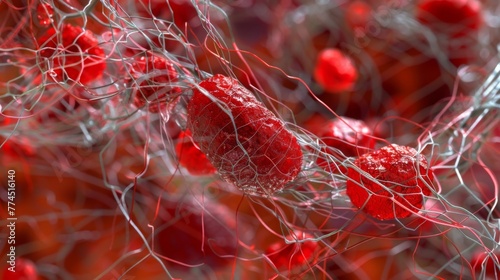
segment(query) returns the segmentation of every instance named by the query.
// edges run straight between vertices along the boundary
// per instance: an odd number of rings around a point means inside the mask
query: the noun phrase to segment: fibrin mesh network
[[[2,0],[0,4],[0,176],[2,272],[2,279],[497,279],[500,274],[499,250],[500,94],[500,5],[494,0],[452,0],[258,1],[136,0]]]

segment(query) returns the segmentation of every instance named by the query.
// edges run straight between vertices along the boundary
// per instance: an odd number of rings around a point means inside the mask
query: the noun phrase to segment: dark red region
[[[156,245],[157,252],[161,255],[180,263],[169,262],[169,267],[174,267],[183,270],[189,270],[194,266],[198,266],[202,265],[207,266],[211,269],[219,269],[231,264],[237,254],[238,239],[235,234],[236,230],[236,225],[234,215],[224,206],[210,201],[206,198],[200,200],[190,199],[166,202],[163,206],[163,217],[161,220],[161,224],[157,226]]]
[[[359,156],[369,151],[374,148],[375,143],[372,130],[367,125],[364,121],[354,119],[345,117],[329,120],[319,131],[316,135],[329,147],[322,150],[327,153],[343,161],[344,156],[351,157]],[[317,161],[318,165],[329,170],[336,170],[337,168],[334,164],[330,164],[321,156]],[[338,149],[342,154],[340,154],[334,149]]]

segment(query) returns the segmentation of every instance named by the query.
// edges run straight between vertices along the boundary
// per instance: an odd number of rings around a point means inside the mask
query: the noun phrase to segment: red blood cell
[[[165,58],[153,54],[149,54],[145,56],[142,56],[133,64],[131,76],[136,80],[140,80],[137,91],[135,93],[133,102],[138,108],[142,108],[147,103],[149,103],[148,110],[153,113],[163,111],[168,108],[172,108],[178,102],[180,93],[182,92],[181,87],[170,85],[179,81],[179,74],[172,63]],[[137,86],[136,82],[133,86]]]
[[[37,10],[36,10],[38,22],[42,27],[46,27],[50,25],[52,22],[53,13],[54,11],[51,5],[47,3],[42,3],[42,2],[37,5]]]
[[[59,31],[52,27],[45,32],[38,40],[40,47],[40,55],[44,58],[51,59],[53,64],[51,66],[59,81],[63,81],[68,78],[86,85],[100,78],[103,74],[106,67],[104,50],[98,44],[97,40],[89,30],[85,31],[80,27],[66,24]]]
[[[189,265],[198,265],[203,264],[208,266],[212,269],[218,269],[230,264],[234,261],[234,257],[237,253],[238,239],[235,235],[236,229],[236,223],[229,209],[222,205],[211,202],[205,198],[196,200],[192,199],[169,202],[165,205],[166,215],[162,225],[159,226],[156,238],[158,253],[166,257],[181,263]],[[176,265],[176,263],[169,263],[179,269],[188,269],[191,267],[180,265]]]
[[[319,53],[314,71],[314,78],[325,90],[331,93],[340,93],[352,90],[356,82],[358,75],[357,69],[356,69],[352,60],[338,49],[325,49]]]
[[[354,29],[357,28],[363,28],[363,29],[367,28],[367,24],[370,19],[373,12],[372,8],[366,3],[362,1],[352,1],[347,7],[345,16],[346,20],[350,27]]]
[[[194,141],[199,144],[200,149],[215,167],[222,178],[231,183],[247,194],[254,195],[268,196],[283,189],[287,183],[293,180],[301,170],[302,160],[302,152],[296,137],[286,129],[284,123],[260,103],[251,92],[239,84],[237,80],[220,75],[216,75],[201,82],[199,86],[205,91],[195,89],[194,94],[188,105],[188,126],[192,132]]]
[[[355,206],[361,209],[368,214],[380,220],[384,220],[407,217],[421,209],[423,204],[423,195],[430,196],[432,183],[434,176],[428,165],[427,161],[423,156],[419,155],[414,148],[393,144],[375,151],[367,153],[355,160],[354,164],[357,168],[349,167],[348,171],[347,194]],[[365,173],[362,174],[358,169]]]
[[[350,157],[358,156],[365,153],[374,148],[375,142],[371,136],[373,133],[371,129],[363,121],[345,117],[330,120],[327,125],[322,128],[317,135],[328,147],[340,150],[345,156]],[[324,158],[321,157],[317,159],[317,164],[321,167],[329,171],[336,170],[336,166],[327,162]],[[324,151],[340,159],[342,158],[337,152],[331,149],[325,149]]]
[[[267,256],[278,269],[285,269],[292,270],[295,268],[304,266],[311,261],[318,247],[318,243],[314,241],[303,241],[312,238],[312,236],[298,231],[295,235],[289,235],[285,238],[288,240],[297,240],[297,242],[288,244],[283,240],[273,243],[267,248],[265,252]]]
[[[216,170],[207,158],[205,154],[201,152],[197,146],[193,141],[191,137],[191,133],[188,129],[187,131],[182,133],[179,137],[179,141],[176,146],[176,151],[179,161],[180,165],[184,167],[188,170],[190,174],[195,175],[208,175],[212,174],[216,172]]]
[[[13,266],[9,265],[11,264],[7,260],[8,266],[4,268],[3,275],[2,274],[4,280],[38,280],[38,275],[35,264],[30,260],[23,258],[18,258],[14,261],[15,265]]]
[[[482,6],[480,2],[476,0],[420,0],[416,7],[416,17],[420,22],[435,31],[453,36],[463,36],[478,31],[483,22],[482,13]]]

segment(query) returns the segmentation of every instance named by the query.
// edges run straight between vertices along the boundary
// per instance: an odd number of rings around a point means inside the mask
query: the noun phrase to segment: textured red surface
[[[319,53],[314,72],[314,78],[325,90],[331,93],[339,93],[352,90],[356,82],[358,75],[357,69],[355,67],[352,60],[337,49],[325,49]]]
[[[210,98],[199,90],[195,90],[193,96],[188,105],[188,126],[192,132],[194,141],[199,144],[201,150],[213,164],[224,179],[232,183],[247,194],[268,196],[284,188],[286,184],[294,179],[300,171],[302,163],[302,152],[296,138],[272,112],[267,109],[245,88],[239,84],[237,80],[220,75],[216,75],[200,83],[200,87],[206,90],[210,94]]]
[[[478,30],[483,22],[481,10],[481,3],[476,0],[422,0],[417,4],[416,11],[416,16],[419,21],[428,26],[435,31],[445,33],[454,36],[462,36]]]
[[[190,131],[182,132],[179,137],[179,141],[176,146],[176,151],[179,161],[180,165],[184,167],[188,170],[190,174],[195,175],[207,175],[212,174],[217,171],[206,157],[192,141]]]
[[[163,110],[169,106],[174,106],[178,100],[178,96],[181,92],[180,88],[175,86],[171,86],[170,83],[178,82],[178,73],[172,63],[165,58],[155,55],[149,55],[145,56],[141,56],[133,65],[132,74],[135,80],[142,80],[139,84],[138,88],[134,96],[134,104],[139,108],[143,107],[147,103],[149,103],[148,111],[155,113]],[[132,86],[137,86],[136,84]]]
[[[428,165],[426,159],[418,155],[416,150],[412,148],[393,144],[363,155],[354,161],[354,165],[369,175],[362,174],[356,169],[349,166],[348,170],[347,194],[355,206],[361,209],[368,214],[380,220],[384,220],[407,217],[421,209],[423,204],[423,195],[427,196],[431,194],[431,187],[434,176]]]
[[[45,32],[38,40],[40,47],[40,55],[44,58],[53,59],[53,63],[52,67],[59,81],[63,81],[67,78],[80,82],[85,85],[98,79],[102,76],[106,68],[105,55],[103,49],[98,45],[98,41],[90,31],[83,31],[81,27],[68,24],[61,27],[60,34],[52,27]],[[61,41],[58,40],[61,35]]]
[[[283,240],[274,243],[269,246],[266,251],[266,255],[278,269],[285,269],[292,270],[295,268],[303,266],[309,263],[318,247],[318,243],[313,241],[306,241],[288,244]],[[295,237],[288,235],[285,239],[290,240],[298,239],[299,241],[307,239],[313,237],[299,231]]]

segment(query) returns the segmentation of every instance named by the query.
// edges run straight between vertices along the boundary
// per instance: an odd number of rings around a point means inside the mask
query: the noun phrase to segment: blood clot
[[[347,194],[355,206],[361,209],[368,214],[380,220],[384,220],[409,217],[413,213],[417,212],[422,208],[424,197],[431,194],[432,183],[434,176],[428,165],[427,160],[414,149],[410,147],[393,144],[365,154],[356,159],[354,162],[355,167],[348,167],[348,171]]]
[[[221,75],[216,75],[201,82],[198,89],[194,89],[194,94],[188,105],[188,126],[192,132],[194,141],[198,144],[201,150],[215,167],[222,178],[231,183],[247,194],[254,195],[268,196],[282,189],[297,176],[301,169],[302,163],[302,151],[297,139],[273,113],[261,104],[249,90],[239,84],[237,80]]]

